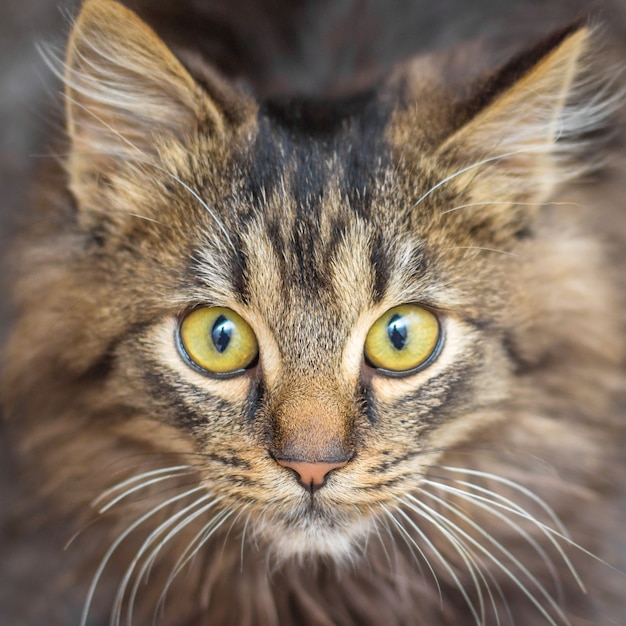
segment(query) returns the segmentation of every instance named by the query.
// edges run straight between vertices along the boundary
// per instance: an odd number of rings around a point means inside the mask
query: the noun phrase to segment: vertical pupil
[[[387,328],[388,335],[391,342],[395,349],[402,350],[406,344],[407,340],[407,330],[405,321],[399,314],[395,314],[390,321]]]
[[[229,345],[232,335],[234,327],[233,322],[227,319],[224,315],[220,315],[215,322],[211,331],[211,338],[216,349],[219,353],[223,353]]]

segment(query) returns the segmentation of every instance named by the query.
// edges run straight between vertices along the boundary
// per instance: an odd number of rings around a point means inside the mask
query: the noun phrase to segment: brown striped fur
[[[125,537],[98,579],[87,625],[120,612],[120,623],[171,625],[540,625],[615,624],[623,615],[618,591],[625,579],[611,568],[620,536],[618,499],[624,472],[624,417],[619,406],[624,381],[623,244],[617,226],[624,217],[579,177],[595,166],[599,133],[620,102],[605,78],[594,78],[593,34],[581,23],[563,31],[460,91],[445,81],[445,62],[434,56],[407,62],[373,90],[335,103],[258,101],[189,54],[178,59],[137,16],[110,0],[87,0],[72,31],[65,66],[69,155],[64,164],[68,193],[54,203],[42,192],[35,210],[43,216],[16,253],[20,268],[14,291],[18,315],[4,360],[3,395],[6,412],[51,518],[66,520],[84,565],[71,571],[68,584],[86,584],[117,537]],[[260,346],[260,363],[243,375],[227,379],[206,377],[184,362],[175,340],[179,318],[198,304],[231,307],[252,325]],[[392,307],[413,301],[438,312],[445,335],[442,351],[429,367],[400,379],[379,374],[362,357],[366,333],[379,316]],[[311,495],[276,457],[351,458],[331,474],[323,488]],[[99,511],[125,491],[114,486],[143,473],[182,466],[187,469],[148,475],[100,516]],[[201,498],[212,505],[195,518],[178,513]],[[216,526],[194,559],[184,560],[201,537]],[[127,615],[137,577],[151,569],[147,584],[137,583],[132,615]],[[167,595],[162,615],[158,613],[162,591],[181,564]]]

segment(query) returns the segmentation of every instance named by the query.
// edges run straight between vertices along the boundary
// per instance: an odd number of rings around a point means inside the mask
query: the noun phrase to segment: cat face
[[[474,320],[460,312],[460,293],[469,286],[455,285],[431,245],[429,228],[405,224],[389,190],[393,188],[390,170],[375,171],[365,203],[355,206],[341,186],[353,172],[342,173],[336,153],[316,161],[328,164],[323,187],[297,203],[306,173],[288,171],[299,158],[306,169],[308,153],[293,156],[275,175],[279,191],[249,188],[252,167],[258,167],[258,134],[248,145],[244,161],[236,166],[240,188],[234,198],[225,194],[206,200],[217,216],[226,215],[239,224],[237,237],[226,238],[202,206],[194,212],[200,237],[185,253],[184,285],[174,286],[170,293],[188,298],[180,306],[177,302],[119,350],[120,371],[150,371],[150,378],[138,381],[137,390],[161,398],[166,409],[161,419],[189,430],[198,452],[207,459],[201,472],[209,485],[234,504],[245,501],[260,530],[280,551],[349,552],[353,540],[366,530],[377,508],[410,488],[417,476],[439,456],[437,450],[460,442],[476,423],[489,421],[485,409],[504,396],[508,364],[500,346],[483,338]],[[258,361],[230,377],[199,370],[180,350],[181,321],[211,307],[235,311],[251,329],[258,343]],[[364,353],[365,341],[378,318],[406,302],[428,312],[436,321],[431,361],[425,367],[397,373],[374,367]],[[323,488],[311,493],[280,460],[347,464],[327,475]],[[462,303],[479,311],[480,303],[467,300]],[[479,264],[467,267],[470,272],[484,271]],[[204,233],[216,233],[213,243]]]
[[[238,147],[225,179],[230,189],[202,187],[191,172],[175,174],[203,200],[197,201],[166,176],[152,173],[140,186],[150,185],[149,204],[136,213],[154,217],[141,237],[143,252],[132,251],[124,278],[111,272],[105,284],[123,298],[136,329],[118,344],[110,385],[125,388],[138,412],[150,401],[151,418],[184,431],[192,453],[199,455],[198,471],[212,492],[234,507],[244,501],[257,529],[281,552],[349,552],[353,541],[368,529],[371,516],[414,484],[415,477],[438,458],[438,449],[459,443],[478,420],[486,421],[485,408],[501,398],[506,388],[505,370],[510,367],[497,343],[485,341],[471,315],[480,311],[480,302],[461,298],[471,286],[452,276],[433,245],[429,218],[421,226],[407,221],[393,195],[399,187],[388,166],[374,170],[362,203],[349,199],[346,182],[355,172],[341,172],[340,145],[331,147],[327,155],[311,157],[309,148],[279,163],[268,178],[275,180],[275,191],[261,178],[261,188],[252,186],[261,148],[289,149],[282,129],[269,139],[253,135]],[[230,376],[203,370],[180,348],[181,327],[194,313],[213,307],[236,312],[256,337],[259,357],[251,366]],[[373,366],[364,353],[365,341],[376,321],[388,311],[407,303],[429,312],[436,321],[432,360],[424,367],[397,374]],[[328,474],[323,488],[311,493],[279,459],[321,462],[348,461],[347,465]],[[107,265],[122,252],[114,233],[92,250]],[[324,164],[311,183],[324,182],[315,192],[301,198],[308,158]],[[165,253],[169,271],[161,279],[154,275]],[[452,236],[447,244],[452,258],[460,252]],[[468,274],[484,271],[480,262],[467,267]],[[168,216],[180,206],[180,226]],[[211,167],[209,159],[198,156],[201,170]],[[497,384],[485,361],[500,371]],[[292,169],[299,160],[304,172]]]
[[[576,116],[562,105],[573,76],[562,71],[575,63],[584,46],[585,31],[570,34],[490,81],[491,96],[482,104],[440,107],[441,97],[419,85],[419,63],[401,69],[379,91],[323,109],[297,102],[258,104],[207,70],[195,80],[145,25],[129,12],[107,1],[86,4],[70,41],[66,74],[69,131],[73,147],[68,163],[71,188],[78,206],[74,249],[62,270],[60,294],[80,293],[74,312],[61,322],[73,342],[63,353],[69,368],[86,373],[106,359],[105,403],[124,406],[123,428],[140,442],[158,428],[161,454],[182,454],[208,492],[229,512],[247,518],[251,530],[282,556],[308,553],[349,555],[380,518],[436,465],[444,452],[463,448],[497,423],[511,420],[512,379],[519,368],[531,368],[568,338],[550,324],[555,315],[536,281],[543,269],[526,260],[560,244],[552,229],[535,218],[535,208],[556,181],[559,158],[552,121],[560,113],[565,133]],[[244,328],[253,347],[242,363],[216,372],[193,355],[195,349],[214,350],[217,318],[235,333]],[[589,247],[583,268],[578,258],[560,257],[554,272],[587,275],[596,251]],[[398,366],[408,336],[425,336],[425,353]],[[198,318],[200,348],[185,346],[183,329]],[[378,325],[379,342],[391,363],[365,349]],[[503,122],[515,120],[515,131],[503,134]],[[407,309],[423,316],[411,328]],[[564,301],[577,286],[560,285]],[[594,306],[607,300],[599,291]],[[213,309],[227,316],[209,317]]]
[[[430,59],[403,65],[375,90],[341,102],[257,101],[210,69],[187,58],[188,71],[148,27],[123,7],[107,0],[89,0],[71,33],[64,78],[70,153],[65,163],[72,208],[62,208],[56,231],[54,222],[25,253],[26,272],[20,286],[20,315],[9,350],[6,380],[7,407],[42,417],[27,445],[49,470],[52,484],[71,484],[67,508],[84,506],[100,493],[98,502],[106,513],[139,491],[147,499],[102,561],[105,564],[120,542],[145,522],[171,508],[175,512],[147,536],[120,589],[122,600],[134,568],[149,553],[143,574],[160,549],[154,547],[197,523],[173,570],[177,573],[220,528],[235,528],[262,550],[286,560],[314,556],[354,559],[376,538],[399,531],[410,551],[433,551],[463,596],[463,587],[449,563],[466,566],[484,512],[484,492],[462,496],[467,485],[447,475],[484,476],[511,489],[513,468],[538,457],[559,465],[560,443],[569,437],[568,450],[582,450],[589,440],[587,418],[577,408],[586,405],[589,416],[605,412],[612,372],[621,357],[618,310],[610,286],[596,278],[603,272],[602,250],[581,234],[571,208],[546,204],[557,185],[578,173],[575,138],[595,129],[612,105],[594,99],[582,114],[575,97],[585,84],[577,77],[584,72],[588,31],[569,29],[472,86],[470,99],[453,95]],[[493,499],[548,537],[542,523],[532,521],[551,511],[521,487],[528,510],[510,501]],[[454,495],[483,509],[470,518],[448,501]],[[436,483],[446,498],[430,494],[431,505],[415,500],[420,491]],[[436,546],[424,528],[435,526],[449,554]],[[124,468],[121,477],[113,479],[104,469],[113,463]],[[525,530],[516,533],[526,547],[536,541]]]

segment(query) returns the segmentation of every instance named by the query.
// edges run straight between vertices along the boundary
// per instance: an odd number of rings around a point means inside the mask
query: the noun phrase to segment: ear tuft
[[[594,71],[590,53],[593,35],[587,26],[564,30],[519,57],[484,84],[482,90],[466,106],[471,119],[440,146],[438,154],[447,160],[472,159],[471,176],[475,176],[477,168],[484,167],[485,176],[491,173],[501,197],[513,200],[523,194],[536,203],[545,200],[556,185],[596,166],[593,156],[586,153],[584,161],[579,158],[582,150],[589,147],[585,138],[602,127],[623,101],[623,93],[616,93],[607,77]]]
[[[111,0],[87,0],[74,26],[68,46],[64,78],[67,103],[67,125],[74,149],[131,157],[154,150],[153,135],[171,135],[182,137],[197,125],[206,125],[219,131],[223,124],[221,114],[159,37],[130,10]]]

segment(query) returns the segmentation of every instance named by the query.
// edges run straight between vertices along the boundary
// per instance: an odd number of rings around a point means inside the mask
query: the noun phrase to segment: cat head
[[[44,446],[50,462],[88,492],[90,478],[116,458],[148,451],[160,469],[195,471],[202,489],[229,511],[250,521],[249,529],[279,554],[352,554],[356,543],[446,458],[490,444],[494,431],[511,447],[537,425],[527,416],[551,411],[568,388],[568,400],[602,380],[605,364],[616,360],[610,294],[596,279],[601,255],[595,245],[578,234],[572,209],[548,204],[561,183],[580,173],[585,137],[599,126],[611,107],[611,100],[593,93],[588,71],[589,31],[583,24],[564,30],[461,90],[446,83],[445,69],[429,58],[406,63],[371,91],[335,102],[317,103],[291,99],[260,102],[191,55],[175,56],[140,18],[111,0],[87,0],[69,40],[64,76],[70,153],[65,165],[74,206],[57,232],[45,234],[29,262],[35,266],[20,285],[21,314],[9,351],[12,364],[7,385],[14,404],[64,427],[42,425],[32,447]],[[571,363],[588,363],[586,389],[572,390]],[[69,430],[73,440],[56,445]]]

